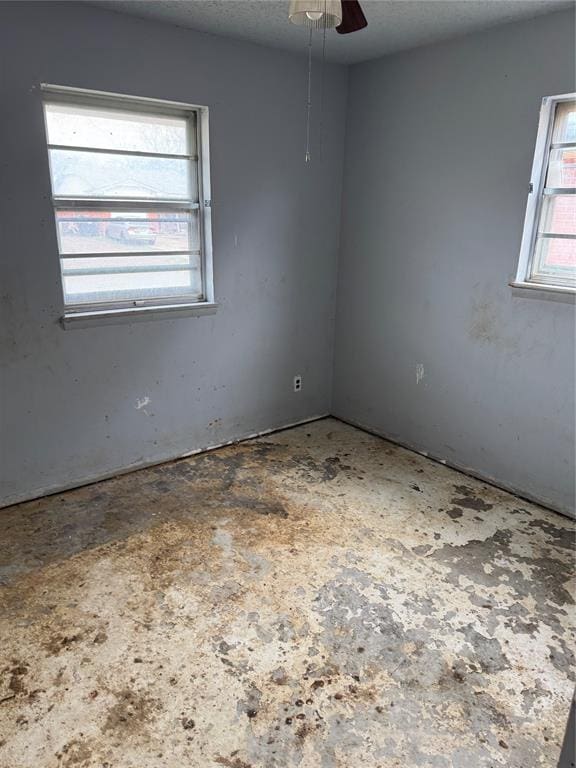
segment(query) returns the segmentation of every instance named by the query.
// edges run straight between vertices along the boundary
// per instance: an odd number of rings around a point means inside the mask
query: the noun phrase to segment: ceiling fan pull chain
[[[326,37],[327,27],[324,25],[323,32],[322,63],[321,70],[321,92],[320,115],[320,138],[319,153],[320,161],[322,164],[323,156],[323,144],[324,122],[324,101],[325,79],[325,63]],[[325,1],[325,14],[326,12],[326,0]]]
[[[311,110],[311,102],[312,94],[311,90],[312,80],[312,36],[313,30],[310,26],[309,39],[308,62],[308,80],[307,103],[306,128],[306,146],[305,161],[306,163],[310,162],[311,157],[310,150],[310,132]]]

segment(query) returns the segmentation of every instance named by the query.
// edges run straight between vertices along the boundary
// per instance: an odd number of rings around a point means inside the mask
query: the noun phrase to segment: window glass
[[[88,95],[67,91],[61,95],[51,92],[46,96],[45,111],[51,177],[65,305],[68,309],[111,308],[150,303],[155,305],[206,299],[203,284],[203,249],[198,158],[196,154],[197,112],[193,107],[175,114],[173,105],[167,106],[164,115],[161,103],[156,102],[152,111],[147,104],[127,100],[125,105],[119,102],[119,97],[110,97],[110,105],[101,94]]]
[[[188,160],[140,156],[110,154],[50,149],[50,159],[54,196],[75,197],[138,199],[176,199],[185,200],[191,197],[191,175],[191,164]]]
[[[558,289],[576,290],[576,99],[563,97],[551,97],[544,100],[537,142],[534,164],[531,195],[539,194],[538,198],[529,198],[517,282]]]
[[[73,147],[86,147],[168,154],[188,154],[191,150],[188,144],[189,135],[186,119],[159,115],[149,115],[119,110],[106,110],[79,105],[57,104],[46,104],[46,119],[48,143]]]
[[[141,251],[152,252],[197,251],[200,247],[198,225],[198,210],[184,213],[172,213],[168,211],[145,211],[135,212],[100,210],[91,211],[58,211],[56,215],[61,254],[106,253]]]

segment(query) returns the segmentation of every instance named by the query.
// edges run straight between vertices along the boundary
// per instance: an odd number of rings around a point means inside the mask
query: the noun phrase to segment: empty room
[[[574,3],[561,0],[0,0],[0,768],[574,768],[576,453],[576,72]]]

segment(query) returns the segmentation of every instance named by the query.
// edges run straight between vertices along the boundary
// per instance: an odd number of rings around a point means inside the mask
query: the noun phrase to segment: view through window
[[[538,285],[566,289],[576,288],[576,99],[571,95],[544,99],[533,171],[532,189],[527,211],[518,279]]]
[[[206,297],[204,263],[205,235],[202,198],[202,168],[198,158],[199,116],[196,108],[178,108],[158,102],[139,102],[73,92],[57,93],[48,90],[45,95],[45,114],[51,177],[66,310],[94,310],[205,301]]]

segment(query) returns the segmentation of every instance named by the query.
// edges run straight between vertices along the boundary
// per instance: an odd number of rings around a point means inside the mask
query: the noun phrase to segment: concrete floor
[[[527,768],[556,766],[574,682],[573,600],[567,584],[573,566],[573,526],[568,520],[338,422],[330,419],[8,509],[0,513],[0,670],[0,767],[5,768],[364,768]]]

